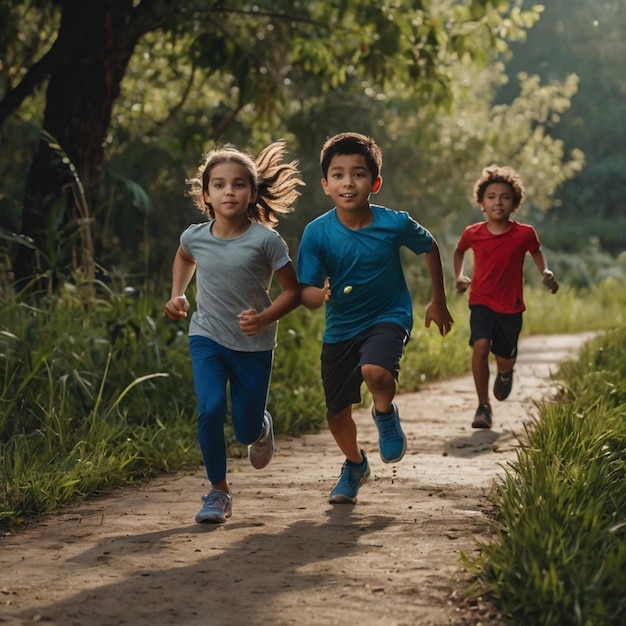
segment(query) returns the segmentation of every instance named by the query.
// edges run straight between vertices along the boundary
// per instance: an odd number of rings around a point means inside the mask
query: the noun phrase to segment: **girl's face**
[[[495,182],[488,185],[485,190],[482,202],[480,203],[481,209],[486,215],[488,221],[499,222],[508,221],[510,216],[515,211],[514,202],[514,198],[512,189],[508,183]]]
[[[373,180],[364,156],[359,154],[352,155],[338,155],[332,158],[328,168],[327,177],[322,179],[321,184],[326,195],[330,196],[338,210],[350,212],[356,212],[369,208],[369,195],[378,191],[382,182],[380,176]]]
[[[207,188],[204,192],[204,200],[211,205],[216,220],[236,221],[247,218],[248,205],[256,199],[256,192],[251,185],[249,171],[241,164],[234,162],[225,162],[214,166],[211,170]]]

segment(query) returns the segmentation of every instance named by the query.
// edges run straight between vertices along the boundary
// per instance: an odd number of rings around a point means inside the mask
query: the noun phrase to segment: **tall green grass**
[[[163,297],[135,294],[123,286],[90,285],[87,289],[66,284],[56,295],[25,301],[7,292],[0,303],[0,526],[52,510],[65,503],[161,472],[199,465],[201,461],[196,439],[196,403],[189,356],[186,322],[172,323],[162,318]],[[325,427],[325,412],[319,360],[324,322],[323,311],[310,312],[300,307],[280,321],[268,406],[277,431],[296,435]],[[425,383],[466,372],[470,365],[467,299],[452,297],[449,304],[456,323],[452,332],[442,339],[436,327],[423,328],[424,300],[415,305],[415,327],[401,366],[399,391],[414,391]],[[532,332],[558,332],[574,330],[562,325],[574,315],[580,324],[575,330],[605,329],[623,314],[623,288],[599,285],[585,294],[564,290],[543,305],[544,289],[531,298],[528,315]],[[245,454],[227,424],[226,437],[232,456]],[[541,314],[543,306],[554,313],[556,302],[566,303],[567,315]],[[364,388],[363,402],[369,400]]]
[[[626,620],[626,441],[626,328],[605,333],[585,347],[578,359],[562,365],[558,377],[564,381],[561,402],[541,404],[539,421],[527,429],[527,438],[493,494],[496,515],[495,540],[480,546],[480,556],[464,558],[464,565],[477,576],[469,593],[489,595],[515,623],[551,625],[622,625]]]

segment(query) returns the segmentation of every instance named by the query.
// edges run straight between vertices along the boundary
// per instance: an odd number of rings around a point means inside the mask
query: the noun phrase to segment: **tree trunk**
[[[92,224],[92,207],[104,160],[104,144],[114,102],[119,93],[120,85],[137,40],[129,26],[133,11],[133,0],[101,0],[94,2],[67,0],[63,4],[62,18],[47,90],[43,129],[46,136],[41,142],[33,160],[27,181],[24,203],[22,233],[32,238],[37,248],[36,252],[20,245],[14,264],[15,279],[21,288],[29,284],[41,286],[41,276],[46,273],[54,279],[60,270],[73,264],[66,259],[75,259],[76,265],[89,277],[93,275]]]

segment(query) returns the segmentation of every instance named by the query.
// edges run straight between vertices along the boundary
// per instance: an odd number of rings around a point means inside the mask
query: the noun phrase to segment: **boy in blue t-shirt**
[[[298,253],[298,277],[302,287],[302,304],[313,311],[326,303],[326,319],[321,358],[322,379],[325,393],[329,428],[345,458],[341,475],[329,498],[330,503],[355,503],[360,486],[368,479],[370,471],[366,453],[358,446],[356,425],[352,416],[352,404],[361,402],[360,385],[364,381],[373,397],[372,414],[378,429],[380,456],[385,463],[395,463],[403,457],[406,450],[406,438],[401,428],[397,407],[393,402],[401,357],[413,326],[412,301],[401,266],[400,249],[405,246],[417,254],[424,254],[432,284],[432,299],[426,308],[425,325],[435,322],[443,336],[449,331],[453,320],[447,308],[442,266],[438,245],[431,234],[405,212],[397,212],[369,203],[369,196],[381,188],[382,151],[371,138],[352,132],[337,135],[328,139],[321,150],[322,188],[335,204],[334,208],[309,223],[304,230]]]

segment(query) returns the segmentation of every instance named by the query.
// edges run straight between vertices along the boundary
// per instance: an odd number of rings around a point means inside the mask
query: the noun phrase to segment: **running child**
[[[393,403],[401,358],[413,325],[412,300],[401,265],[400,250],[405,246],[417,255],[424,254],[432,285],[432,299],[426,308],[425,325],[436,324],[443,336],[449,331],[453,320],[447,308],[442,267],[438,245],[430,233],[406,213],[370,204],[369,197],[381,188],[382,152],[372,138],[349,131],[327,139],[321,151],[322,188],[336,206],[306,225],[299,247],[297,267],[302,290],[302,302],[308,309],[319,309],[325,304],[325,325],[321,357],[321,372],[325,394],[329,429],[345,458],[339,480],[328,496],[331,503],[355,503],[360,488],[370,476],[368,457],[358,442],[357,427],[352,415],[352,405],[361,401],[360,387],[364,381],[373,398],[372,415],[378,429],[380,456],[385,463],[396,463],[405,455],[406,438],[402,430],[397,406]]]
[[[484,221],[468,226],[460,236],[453,258],[457,293],[464,293],[469,287],[470,327],[470,344],[473,349],[471,365],[479,404],[472,423],[472,428],[491,428],[493,419],[489,393],[489,353],[494,353],[497,369],[493,390],[494,398],[504,401],[512,391],[514,367],[516,361],[518,341],[522,326],[522,314],[525,309],[523,297],[523,266],[526,253],[530,254],[543,278],[543,282],[553,294],[559,289],[553,273],[548,268],[538,235],[533,227],[513,220],[512,216],[524,200],[525,192],[520,176],[512,168],[493,165],[484,169],[474,188],[474,197],[485,217]],[[464,275],[464,258],[466,251],[471,249],[473,253],[473,275],[471,279]]]
[[[223,523],[232,513],[232,497],[227,478],[227,450],[224,436],[229,390],[233,430],[237,440],[248,448],[250,462],[257,470],[265,467],[273,457],[274,439],[272,418],[266,408],[277,330],[277,321],[300,304],[300,287],[286,244],[274,229],[278,214],[288,213],[299,194],[296,187],[302,184],[296,162],[284,163],[285,142],[276,142],[264,149],[256,159],[230,146],[206,153],[194,177],[187,181],[194,204],[209,220],[189,226],[182,234],[173,265],[171,295],[163,311],[170,320],[179,320],[186,317],[190,308],[185,292],[195,272],[197,288],[197,309],[192,313],[188,334],[198,412],[198,439],[210,487],[195,518],[196,522]],[[273,302],[268,293],[274,273],[280,284],[281,292]]]

